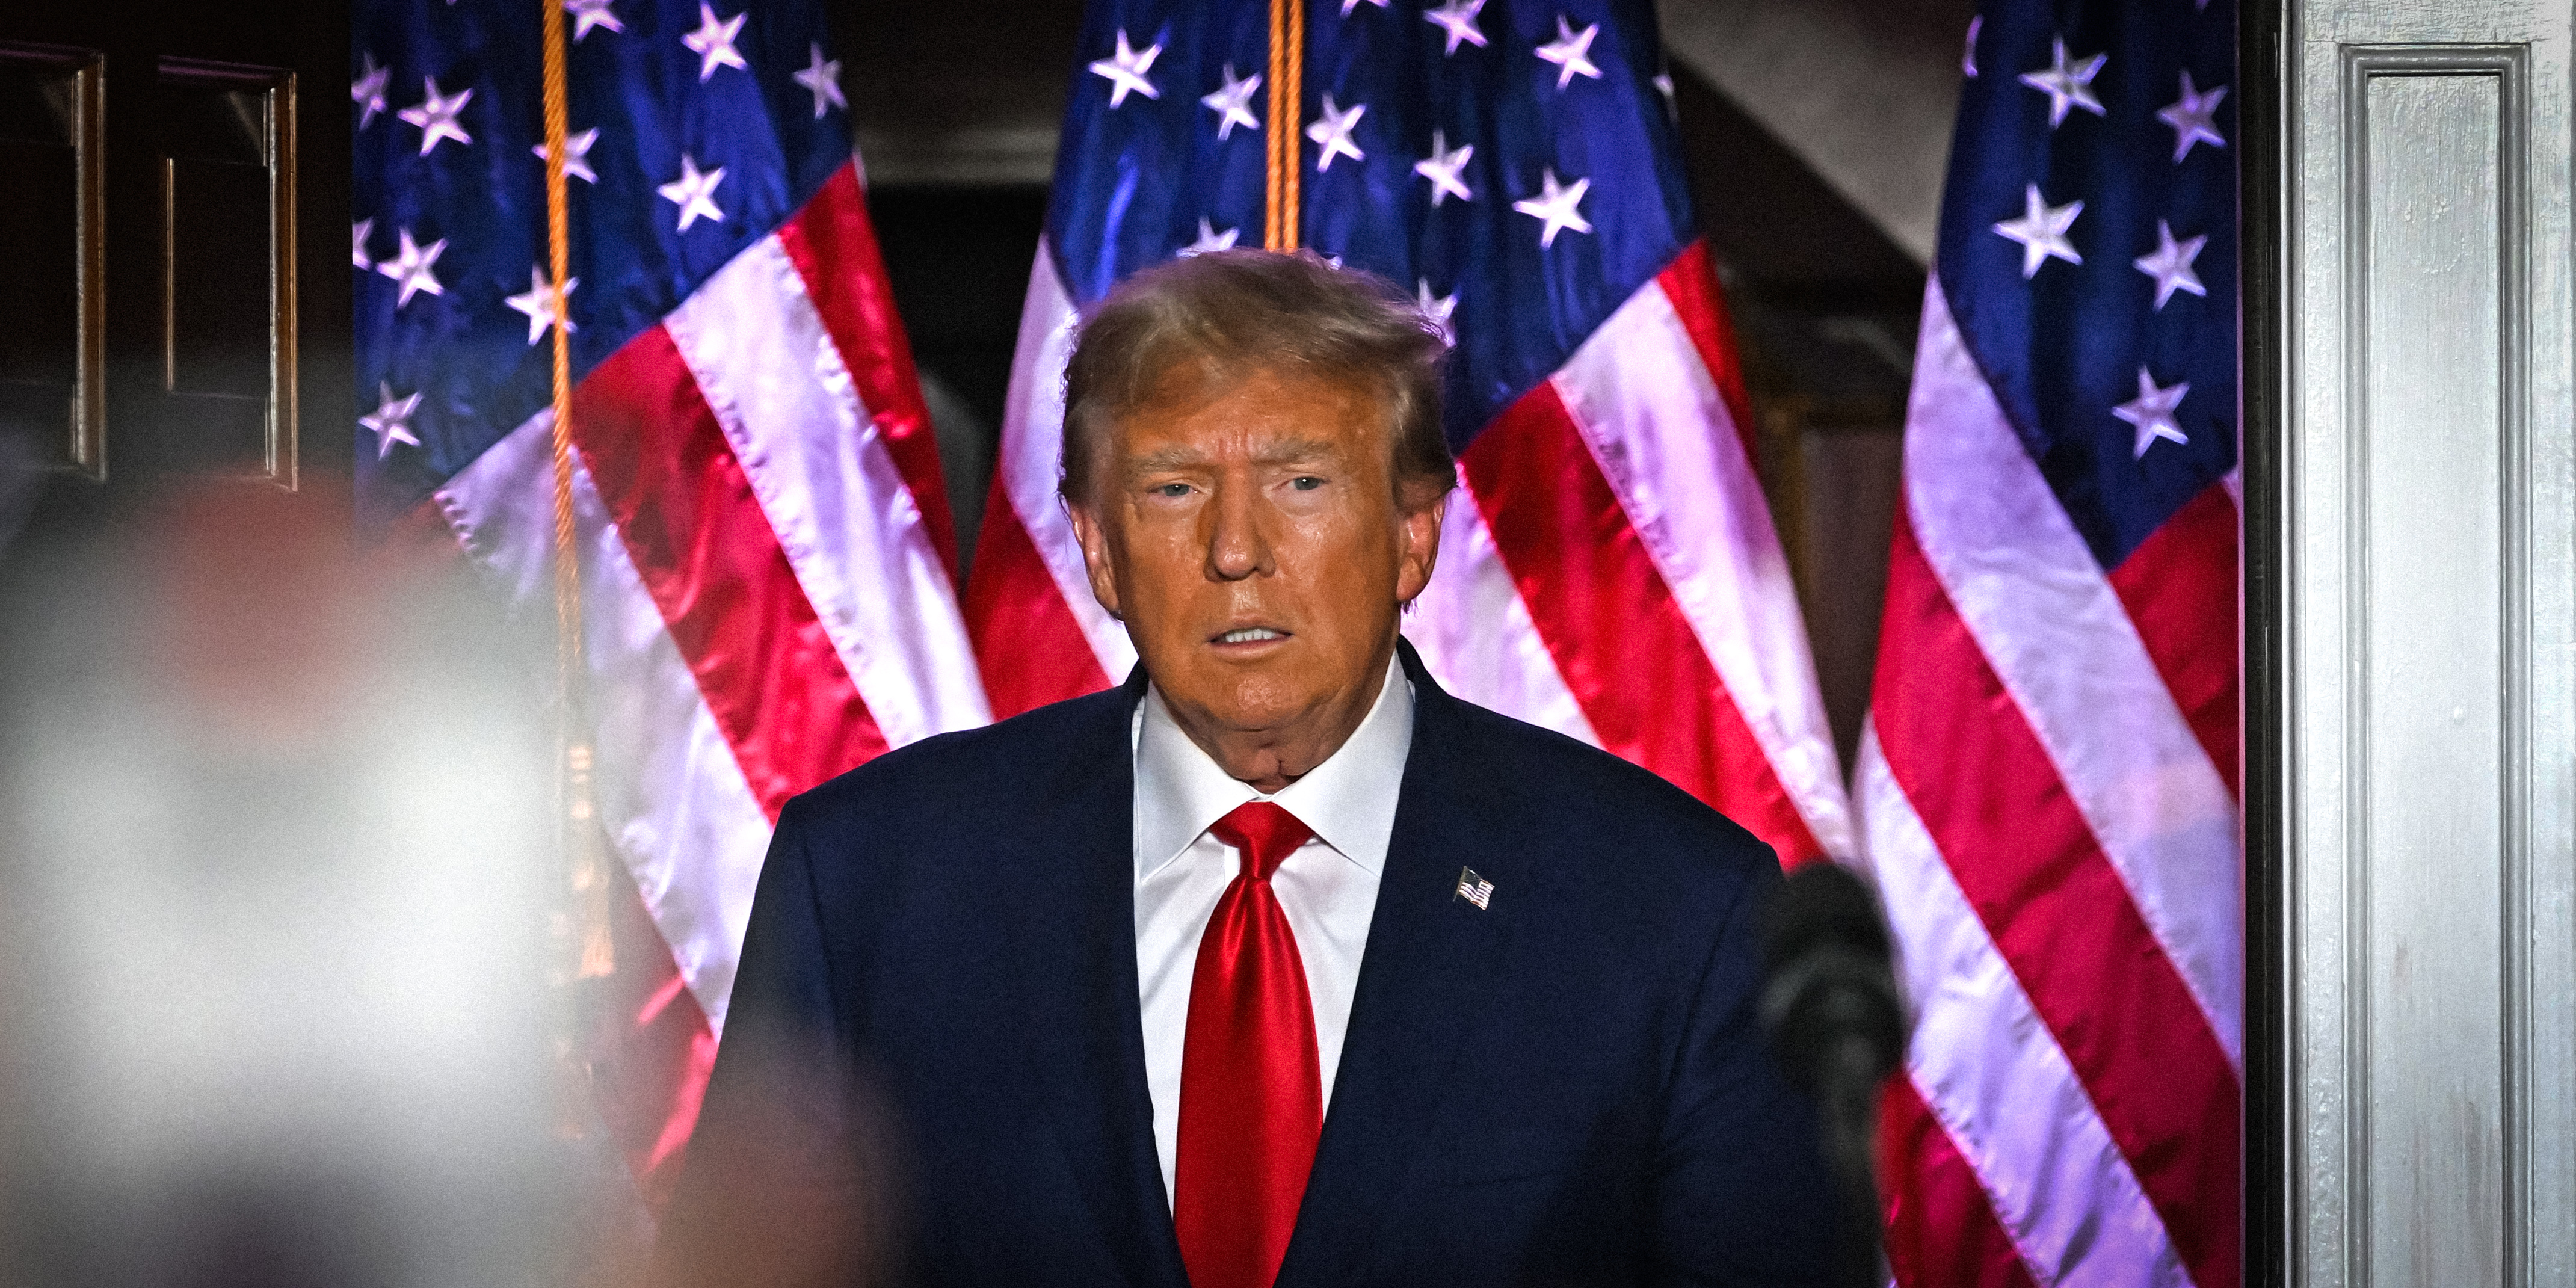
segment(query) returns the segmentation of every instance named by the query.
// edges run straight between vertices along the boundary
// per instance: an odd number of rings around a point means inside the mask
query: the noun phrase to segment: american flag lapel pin
[[[1466,900],[1481,910],[1487,909],[1494,887],[1494,882],[1483,878],[1471,868],[1462,868],[1455,897]]]

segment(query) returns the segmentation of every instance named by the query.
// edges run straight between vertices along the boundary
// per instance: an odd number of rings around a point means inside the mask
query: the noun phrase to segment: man
[[[1681,791],[1605,753],[1447,697],[1398,637],[1400,610],[1430,579],[1453,468],[1439,422],[1441,340],[1391,287],[1299,255],[1208,254],[1137,274],[1087,320],[1068,368],[1063,490],[1100,603],[1127,626],[1143,661],[1122,687],[890,753],[788,805],[760,881],[722,1052],[665,1241],[672,1267],[697,1282],[845,1282],[862,1273],[938,1285],[1801,1284],[1822,1276],[1832,1206],[1809,1107],[1784,1088],[1756,1028],[1755,912],[1778,867],[1764,845]]]

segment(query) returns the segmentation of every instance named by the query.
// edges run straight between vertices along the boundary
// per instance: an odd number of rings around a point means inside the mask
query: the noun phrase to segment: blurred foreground
[[[605,1144],[565,1060],[574,997],[562,986],[561,879],[553,812],[550,637],[502,619],[453,572],[354,548],[345,516],[300,495],[236,485],[171,494],[106,539],[0,551],[0,1237],[0,1283],[126,1285],[511,1285],[625,1279],[647,1228],[617,1152]]]

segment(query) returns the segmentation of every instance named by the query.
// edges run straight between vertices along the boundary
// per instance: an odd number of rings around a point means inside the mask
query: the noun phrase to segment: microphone
[[[1880,1087],[1902,1060],[1906,1023],[1893,978],[1891,942],[1873,894],[1861,878],[1832,862],[1809,862],[1789,875],[1766,903],[1763,919],[1764,983],[1759,1005],[1759,1020],[1791,1082],[1814,1098],[1820,1109],[1823,1143],[1845,1201],[1844,1282],[1883,1284],[1878,1241],[1878,1202],[1874,1171],[1876,1108]]]

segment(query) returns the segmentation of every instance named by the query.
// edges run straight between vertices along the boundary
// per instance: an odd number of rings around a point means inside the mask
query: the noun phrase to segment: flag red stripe
[[[2241,1092],[2233,1067],[2189,989],[2148,928],[2024,716],[1983,655],[1919,547],[1902,506],[1893,536],[1881,655],[1906,661],[1878,669],[1871,710],[1891,773],[1916,808],[1964,893],[2077,1073],[2200,1288],[2236,1288],[2239,1278]]]
[[[648,1210],[658,1214],[673,1188],[701,1103],[718,1045],[707,1020],[623,865],[612,864],[611,927],[618,968],[612,976],[589,986],[598,1011],[589,1053],[591,1090],[602,1121],[617,1140]]]
[[[1657,278],[1682,322],[1718,390],[1750,461],[1761,460],[1745,380],[1728,310],[1704,241],[1693,241]]]
[[[1537,629],[1603,746],[1690,791],[1772,845],[1785,865],[1819,857],[1822,850],[1730,696],[1565,408],[1554,383],[1547,381],[1514,403],[1469,446],[1462,461],[1468,485]]]
[[[2002,1227],[1979,1178],[1946,1129],[1931,1112],[1910,1078],[1900,1074],[1888,1081],[1881,1103],[1880,1174],[1886,1210],[1886,1254],[1896,1282],[1906,1288],[2037,1288],[2033,1276]]]
[[[717,1050],[717,1041],[675,966],[670,975],[638,1010],[633,1022],[639,1042],[655,1040],[646,1034],[660,1029],[659,1041],[668,1042],[676,1032],[685,1052],[667,1092],[665,1114],[639,1169],[638,1175],[675,1178],[680,1158],[697,1121]]]
[[[918,376],[853,164],[844,164],[775,235],[803,278],[808,294],[849,371],[862,404],[880,432],[921,513],[946,569],[954,577],[957,561],[955,533],[933,427],[919,388]]]
[[[1107,688],[1110,681],[1012,506],[1002,480],[997,477],[985,509],[963,607],[995,720],[1005,719],[1035,707]]]
[[[2106,575],[2183,716],[2231,792],[2239,794],[2239,663],[2238,510],[2222,484],[2210,484]]]
[[[785,800],[885,751],[885,742],[797,580],[723,433],[666,329],[656,327],[638,336],[589,375],[576,392],[573,429],[585,463],[627,550],[759,802],[774,822]]]

